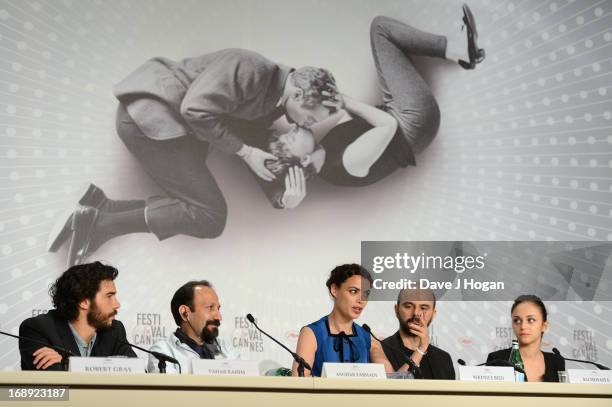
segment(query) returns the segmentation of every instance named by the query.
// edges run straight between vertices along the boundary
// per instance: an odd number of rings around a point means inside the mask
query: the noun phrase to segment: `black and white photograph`
[[[192,364],[192,359],[224,359],[239,363],[222,368],[282,376],[314,373],[262,332],[259,327],[297,354],[320,376],[349,375],[335,362],[355,362],[360,376],[376,375],[377,363],[401,379],[467,380],[465,374],[480,375],[476,365],[523,357],[523,369],[510,374],[531,381],[598,381],[583,370],[612,364],[612,307],[608,301],[612,231],[612,2],[605,0],[262,0],[0,0],[0,332],[2,386],[16,383],[18,370],[71,370],[91,356],[139,356],[148,371],[198,375],[220,366]],[[408,282],[410,274],[379,274],[366,260],[364,247],[382,248],[368,257],[392,256],[396,244],[412,259],[441,254],[481,256],[487,267],[446,279],[431,276],[415,297],[402,286],[391,294],[368,298],[374,285]],[[365,404],[390,390],[372,385],[372,394],[349,378],[345,394],[362,391]],[[305,382],[295,382],[289,390],[270,386],[274,406]],[[149,350],[174,355],[186,366],[149,359]],[[401,353],[387,348],[403,343],[416,367],[403,367]],[[603,393],[587,389],[574,397],[594,400]],[[463,383],[449,383],[446,392],[463,392]],[[474,378],[492,395],[499,387]],[[548,398],[547,387],[533,389],[540,399]],[[428,244],[443,247],[440,253],[428,252]],[[133,369],[119,359],[118,372]],[[254,395],[239,384],[238,394]]]

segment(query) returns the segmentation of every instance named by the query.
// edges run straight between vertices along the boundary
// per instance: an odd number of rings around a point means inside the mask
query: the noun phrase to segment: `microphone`
[[[142,351],[152,355],[158,360],[158,366],[160,373],[166,373],[166,361],[177,365],[179,370],[179,374],[183,373],[182,372],[181,366],[177,359],[163,353],[152,351],[146,349],[133,344],[125,340],[120,340],[121,343],[125,344]]]
[[[290,349],[270,335],[258,327],[252,314],[248,313],[246,317],[249,322],[254,325],[256,329],[275,342],[280,346],[291,354],[298,365],[298,373],[299,377],[304,377],[304,369],[311,371],[312,369],[310,365],[299,355],[295,352],[291,351]]]
[[[414,374],[416,378],[423,378],[422,372],[420,368],[411,358],[406,355],[404,351],[391,346],[385,343],[378,338],[372,333],[371,328],[366,324],[361,325],[368,333],[384,347],[386,346],[387,348],[399,353],[403,358],[405,362],[409,365],[410,369]]]
[[[38,339],[21,336],[8,333],[9,332],[0,331],[0,335],[1,334],[21,340],[27,341],[41,345],[52,349],[59,353],[62,357],[62,361],[60,363],[63,369],[63,370],[67,370],[67,366],[65,364],[69,356],[75,356],[74,352],[70,350],[60,346],[50,344],[44,341]]]
[[[24,340],[39,344],[52,349],[61,354],[65,354],[69,356],[75,356],[74,352],[68,349],[58,346],[49,344],[43,341],[33,338],[26,337],[15,335],[2,331],[0,331],[0,335],[1,334],[15,338]]]
[[[572,361],[576,362],[583,363],[591,364],[597,367],[601,370],[610,370],[610,368],[606,366],[592,361],[575,359],[567,358],[564,357],[559,350],[555,347],[553,348],[552,349],[553,353],[558,356],[567,361]]]
[[[523,368],[522,368],[517,365],[515,365],[506,360],[500,359],[496,359],[477,365],[479,366],[483,365],[490,366],[506,366],[513,367],[515,371],[524,374],[526,379],[526,374]]]
[[[464,366],[469,366],[466,364],[468,363],[463,360],[463,359],[460,358],[456,360],[458,364]],[[477,366],[482,366],[488,364],[486,363],[487,362],[476,365]]]

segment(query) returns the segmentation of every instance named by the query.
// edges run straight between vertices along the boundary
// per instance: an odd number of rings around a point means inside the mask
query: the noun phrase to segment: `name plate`
[[[514,367],[498,366],[459,366],[459,380],[466,381],[483,381],[506,382],[515,382]]]
[[[599,370],[577,369],[567,369],[568,379],[569,383],[597,384],[612,384],[612,370]]]
[[[258,376],[260,375],[257,361],[233,360],[224,360],[202,359],[193,359],[191,366],[193,375],[222,376]]]
[[[146,359],[136,358],[114,357],[69,357],[69,372],[92,373],[119,373],[123,374],[130,373],[145,373]]]
[[[355,379],[386,379],[385,369],[383,364],[373,363],[333,363],[323,362],[322,377],[331,378],[348,379],[346,378]]]

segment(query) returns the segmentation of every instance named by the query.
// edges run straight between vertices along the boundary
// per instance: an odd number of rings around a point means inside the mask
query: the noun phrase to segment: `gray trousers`
[[[227,206],[223,195],[205,162],[208,151],[208,143],[189,136],[166,140],[155,140],[146,136],[134,122],[123,105],[119,104],[116,120],[116,126],[118,135],[145,170],[164,191],[167,195],[150,197],[146,200],[145,216],[148,229],[161,240],[180,234],[201,238],[216,238],[223,232],[227,218]]]
[[[446,37],[423,32],[391,18],[379,16],[372,21],[370,35],[372,51],[383,96],[383,102],[388,112],[395,117],[402,132],[411,145],[415,154],[422,152],[431,142],[437,133],[440,122],[440,110],[428,84],[424,80],[417,71],[410,57],[411,55],[444,58],[446,50]]]

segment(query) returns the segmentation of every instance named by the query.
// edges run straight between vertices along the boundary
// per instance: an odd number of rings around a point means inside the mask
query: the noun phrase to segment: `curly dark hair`
[[[304,97],[302,106],[312,110],[317,106],[322,104],[322,101],[335,99],[337,95],[336,82],[332,74],[326,69],[316,67],[306,66],[296,69],[293,73],[293,82],[295,86],[301,89],[304,93]],[[337,109],[331,106],[325,106],[331,113],[335,113]],[[329,93],[329,96],[323,95],[324,91]]]
[[[345,264],[337,266],[331,271],[330,276],[327,281],[326,285],[331,294],[331,286],[336,284],[336,287],[340,287],[341,284],[351,277],[355,275],[359,275],[368,280],[372,285],[373,280],[368,270],[362,266],[358,264],[352,263],[354,264]]]
[[[72,266],[61,275],[50,287],[49,292],[54,306],[58,313],[64,318],[69,321],[75,320],[78,315],[78,304],[85,299],[93,300],[97,294],[101,282],[105,280],[115,280],[118,274],[118,270],[110,265],[106,265],[96,260],[96,262]]]

